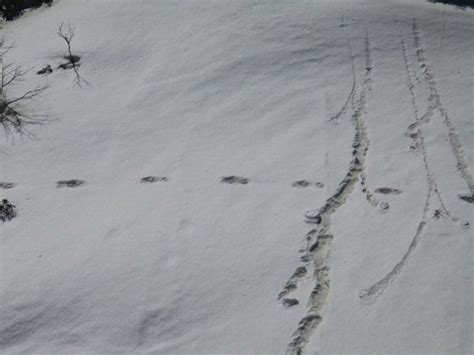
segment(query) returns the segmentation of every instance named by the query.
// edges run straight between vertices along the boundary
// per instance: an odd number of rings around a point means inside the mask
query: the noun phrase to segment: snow
[[[474,157],[473,92],[474,12],[420,0],[308,1],[89,1],[57,0],[52,7],[32,11],[17,20],[2,25],[2,36],[17,46],[3,59],[33,69],[10,93],[15,94],[37,84],[49,83],[49,89],[33,104],[36,111],[49,114],[51,122],[32,129],[35,137],[0,139],[0,182],[16,184],[0,193],[18,207],[18,217],[0,226],[0,353],[68,354],[75,353],[238,354],[295,353],[301,348],[304,353],[419,353],[468,354],[473,350],[473,205],[457,197],[471,194]],[[71,50],[81,57],[79,72],[89,84],[75,86],[73,71],[56,69],[67,52],[56,31],[63,20],[77,27]],[[359,297],[391,272],[409,250],[407,259],[389,282],[366,299]],[[419,124],[409,132],[423,135],[423,144],[406,136],[407,128],[418,120],[413,107],[418,109]],[[81,186],[56,188],[58,180],[84,180]],[[401,194],[376,194],[375,188],[399,189]],[[49,76],[35,74],[48,63],[55,71]],[[299,300],[297,305],[283,307],[283,298]],[[248,184],[234,178],[223,184],[220,179],[230,176],[248,179]],[[158,177],[151,183],[141,183],[142,177]],[[308,186],[291,186],[299,180],[308,180]]]

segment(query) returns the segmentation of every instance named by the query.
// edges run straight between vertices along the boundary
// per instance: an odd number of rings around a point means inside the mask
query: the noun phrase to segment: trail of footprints
[[[301,354],[311,335],[322,320],[322,311],[328,300],[330,289],[330,284],[328,259],[331,243],[334,237],[331,233],[331,216],[346,200],[352,192],[357,181],[360,181],[364,193],[369,204],[385,212],[389,209],[388,203],[379,201],[369,189],[365,172],[365,161],[370,142],[367,135],[365,115],[367,107],[367,97],[372,88],[373,66],[369,36],[367,32],[365,44],[365,71],[362,85],[358,84],[355,69],[355,63],[350,40],[349,45],[353,77],[353,83],[349,94],[341,109],[329,120],[336,123],[352,108],[352,120],[355,125],[352,153],[353,157],[346,175],[335,192],[320,209],[306,211],[305,222],[318,226],[305,235],[306,247],[299,251],[304,254],[300,257],[301,264],[290,277],[277,297],[286,308],[299,305],[299,299],[289,297],[298,287],[299,282],[309,274],[311,269],[316,283],[309,297],[309,309],[304,317],[299,323],[287,348],[287,354]],[[448,135],[452,150],[457,162],[457,169],[469,187],[470,195],[459,195],[460,198],[470,203],[474,200],[473,181],[463,154],[463,147],[455,129],[441,101],[431,69],[427,63],[424,49],[416,20],[414,20],[413,31],[417,60],[423,73],[422,77],[429,90],[427,114],[420,115],[414,90],[416,82],[421,81],[411,66],[406,45],[402,39],[402,46],[407,75],[407,85],[410,92],[415,119],[415,123],[410,126],[406,135],[413,140],[413,149],[419,149],[422,154],[428,189],[422,216],[408,250],[390,272],[371,286],[361,291],[358,295],[364,303],[374,302],[397,276],[418,244],[432,208],[432,198],[437,200],[438,208],[434,209],[433,217],[437,219],[442,217],[460,224],[464,227],[469,227],[469,223],[461,221],[450,212],[443,200],[430,165],[421,126],[430,121],[435,111],[439,112],[448,130]],[[382,187],[373,191],[379,194],[401,194],[401,189]]]
[[[355,127],[355,132],[352,147],[352,159],[349,165],[348,171],[336,190],[318,210],[310,210],[306,212],[305,219],[307,223],[315,226],[305,237],[306,247],[301,250],[302,254],[300,258],[301,265],[297,267],[277,297],[284,306],[296,305],[298,300],[288,296],[297,289],[299,281],[307,274],[311,272],[316,283],[309,297],[309,308],[306,314],[300,321],[287,348],[287,354],[301,354],[311,335],[322,320],[322,314],[329,297],[330,289],[330,283],[328,259],[331,245],[334,237],[331,231],[331,218],[333,213],[345,203],[358,181],[362,183],[363,190],[370,204],[376,202],[367,187],[364,173],[365,169],[365,161],[369,145],[369,140],[367,134],[365,118],[369,94],[372,89],[373,64],[372,60],[370,39],[367,32],[364,51],[365,67],[363,79],[359,91],[355,71],[355,65],[351,50],[351,57],[354,82],[353,88],[341,111],[345,112],[349,109],[348,102],[352,104],[352,114],[351,118]]]
[[[358,179],[362,186],[362,191],[370,205],[377,207],[383,212],[388,210],[389,206],[386,202],[380,202],[368,188],[365,172],[365,160],[369,145],[367,134],[365,117],[367,105],[367,95],[372,89],[372,73],[373,69],[369,36],[367,34],[365,53],[366,66],[364,79],[360,88],[356,80],[354,58],[350,47],[353,75],[353,83],[350,93],[340,110],[329,120],[336,123],[349,111],[351,103],[353,112],[352,119],[355,124],[355,134],[353,142],[352,160],[348,172],[335,192],[320,209],[307,211],[305,217],[307,223],[316,224],[317,228],[311,230],[305,237],[306,247],[300,250],[303,254],[300,259],[301,264],[290,277],[278,297],[284,307],[298,306],[300,300],[289,297],[298,287],[298,283],[309,274],[312,268],[316,284],[309,298],[309,309],[305,316],[299,323],[287,348],[287,354],[301,354],[310,336],[322,320],[322,311],[328,300],[330,288],[329,267],[327,261],[333,236],[330,232],[331,216],[346,200],[352,192]],[[361,291],[358,295],[364,303],[374,302],[398,275],[419,243],[423,230],[429,222],[430,216],[436,219],[444,218],[458,224],[467,229],[470,223],[461,220],[450,212],[445,203],[430,165],[429,156],[425,143],[422,126],[430,121],[437,110],[448,131],[448,140],[457,163],[456,167],[469,188],[469,194],[460,194],[459,198],[469,203],[474,203],[473,180],[463,153],[464,148],[441,100],[433,74],[426,60],[426,54],[417,22],[413,20],[413,34],[417,61],[423,75],[418,76],[410,61],[406,44],[402,38],[402,47],[407,77],[407,85],[411,98],[415,121],[408,129],[406,135],[413,140],[412,149],[418,149],[421,153],[427,184],[427,192],[421,218],[407,251],[389,273],[371,286]],[[415,91],[415,85],[423,80],[429,91],[427,112],[420,116]],[[379,194],[401,194],[401,190],[393,188],[381,187],[373,191]]]
[[[234,175],[229,176],[222,176],[220,179],[220,183],[224,184],[228,184],[247,185],[252,181],[248,178]],[[86,181],[79,179],[67,179],[56,181],[56,188],[75,188],[86,185]],[[291,186],[295,188],[306,188],[310,187],[323,188],[325,185],[321,182],[315,182],[303,179],[305,180],[298,180],[291,183]],[[139,182],[144,184],[163,183],[170,181],[167,177],[161,176],[145,176],[140,179]],[[17,186],[17,183],[11,182],[0,182],[0,190],[7,190],[12,189]]]

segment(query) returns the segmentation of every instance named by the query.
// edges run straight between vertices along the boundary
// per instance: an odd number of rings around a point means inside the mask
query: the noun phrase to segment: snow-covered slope
[[[2,37],[17,44],[4,60],[35,68],[15,89],[19,92],[37,84],[49,83],[50,88],[33,104],[37,112],[50,114],[51,122],[34,130],[35,138],[0,140],[0,182],[14,182],[16,187],[0,192],[18,207],[18,217],[0,226],[1,254],[0,353],[70,354],[75,353],[299,353],[433,353],[461,354],[473,351],[473,277],[472,242],[473,204],[458,197],[473,195],[474,128],[472,123],[473,95],[474,12],[416,0],[367,1],[94,1],[58,0],[51,8],[39,9],[3,26]],[[34,74],[46,64],[58,67],[66,48],[56,34],[60,22],[69,20],[76,28],[72,51],[81,56],[80,74],[89,82],[78,88],[71,71],[55,70],[49,77]],[[57,188],[57,180],[80,179],[86,183],[75,188]],[[247,184],[222,184],[221,177],[235,175],[249,179]],[[154,183],[139,182],[148,175],[168,178]],[[315,209],[319,217],[305,220],[305,211]],[[309,186],[292,186],[298,180],[308,180]]]

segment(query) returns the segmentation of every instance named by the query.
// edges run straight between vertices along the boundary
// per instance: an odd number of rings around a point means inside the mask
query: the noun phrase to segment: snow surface
[[[1,256],[0,353],[69,354],[98,353],[217,353],[250,354],[297,352],[328,354],[354,353],[441,354],[473,353],[473,205],[460,199],[457,194],[471,195],[474,153],[473,94],[474,12],[420,0],[310,1],[115,1],[57,0],[52,7],[33,11],[13,22],[3,24],[2,37],[17,45],[4,59],[33,69],[11,95],[38,84],[51,84],[33,109],[51,116],[51,122],[33,130],[35,138],[0,139],[0,182],[13,182],[17,186],[0,192],[18,207],[18,217],[0,226]],[[76,28],[72,52],[81,56],[80,72],[89,85],[75,86],[73,71],[56,70],[47,77],[34,74],[47,63],[56,69],[66,52],[56,33],[61,21],[70,21]],[[317,247],[308,263],[299,260],[308,249],[305,235],[313,229],[333,235]],[[327,202],[332,206],[321,225],[305,222],[305,212],[314,208],[320,212]],[[299,304],[285,309],[277,296],[294,280],[298,286],[284,297],[297,299]],[[84,179],[82,186],[57,188],[57,180]],[[225,184],[220,178],[233,175],[249,179],[247,184]],[[305,316],[317,313],[321,320],[302,328],[298,324]],[[375,188],[399,188],[400,194],[376,194]],[[332,200],[349,170],[347,189]],[[139,182],[148,175],[168,178],[154,183]],[[409,131],[419,137],[411,140],[405,132],[418,118],[420,123]],[[293,271],[303,265],[307,274],[292,278]],[[308,187],[291,185],[300,179],[312,182]],[[309,297],[316,284],[324,291]],[[389,274],[401,260],[399,271]]]

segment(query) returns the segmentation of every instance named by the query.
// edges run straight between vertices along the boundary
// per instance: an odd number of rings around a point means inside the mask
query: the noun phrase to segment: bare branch
[[[72,58],[71,45],[72,40],[75,34],[75,27],[70,24],[72,23],[68,22],[68,27],[66,31],[64,28],[64,23],[63,21],[59,27],[57,35],[61,38],[64,39],[67,44],[68,49],[69,57]]]
[[[16,132],[21,137],[25,135],[33,137],[33,133],[26,127],[33,125],[41,125],[49,119],[46,115],[41,115],[36,113],[32,114],[28,114],[26,105],[23,105],[26,101],[33,100],[48,88],[48,85],[38,86],[25,92],[21,96],[15,97],[9,97],[6,88],[22,80],[25,75],[28,71],[24,71],[21,67],[10,63],[4,64],[3,57],[13,46],[3,47],[4,42],[0,40],[0,125],[2,126],[7,137],[13,137]]]
[[[66,30],[64,22],[62,22],[59,27],[57,34],[62,39],[66,42],[67,46],[68,55],[63,57],[69,61],[58,66],[63,69],[73,69],[75,74],[74,82],[79,86],[83,83],[88,84],[88,82],[80,76],[78,68],[80,65],[79,63],[80,57],[72,54],[71,45],[72,40],[75,34],[75,28],[69,21]]]
[[[15,103],[21,101],[26,100],[30,100],[41,94],[42,92],[48,88],[47,84],[44,86],[38,87],[34,89],[30,90],[29,90],[22,95],[22,96],[9,100],[6,101],[7,106],[10,106]]]
[[[10,84],[15,81],[20,81],[25,74],[26,73],[22,71],[20,66],[15,66],[11,63],[2,66],[1,71],[0,86],[1,90],[0,92],[4,90]]]

